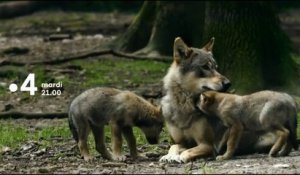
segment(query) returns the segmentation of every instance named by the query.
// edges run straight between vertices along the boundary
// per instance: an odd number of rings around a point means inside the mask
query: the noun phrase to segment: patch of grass
[[[210,167],[206,165],[205,164],[202,168],[203,175],[204,174],[215,174],[215,169],[212,167]]]
[[[84,61],[75,61],[74,63],[81,66],[86,70],[85,75],[88,78],[82,83],[82,87],[87,88],[97,86],[101,86],[103,85],[110,86],[112,85],[118,87],[118,86],[125,87],[133,87],[138,84],[148,84],[155,83],[159,82],[162,78],[170,64],[144,60],[130,60],[120,59],[116,60],[107,58],[109,59],[92,60],[83,62]]]
[[[28,73],[27,72],[27,71],[21,68],[13,66],[2,66],[0,70],[0,76],[1,82],[7,83],[7,86],[0,86],[0,95],[4,95],[9,91],[8,89],[8,85],[13,82],[21,85],[21,84],[26,77]]]
[[[55,137],[69,138],[70,136],[70,131],[68,127],[69,126],[62,126],[58,127],[48,127],[43,129],[39,131],[34,133],[34,139],[36,140],[41,139],[48,140],[54,137]]]
[[[0,96],[1,96],[5,94],[6,94],[7,90],[7,89],[1,86],[0,87]]]
[[[57,137],[66,138],[70,138],[70,132],[66,122],[60,126],[55,126],[46,127],[39,129],[30,130],[30,128],[27,128],[23,126],[15,124],[15,120],[11,119],[12,120],[2,121],[0,123],[0,147],[7,146],[13,148],[17,148],[21,144],[27,141],[31,140],[38,141],[43,141],[41,142],[43,146],[48,146],[50,143],[51,138]]]
[[[33,128],[28,125],[23,125],[22,123],[16,124],[16,122],[13,118],[8,120],[0,120],[0,149],[7,146],[13,149],[19,148],[22,145],[28,141],[36,141],[41,144],[42,147],[47,147],[52,146],[52,138],[70,139],[72,137],[67,122],[63,122],[60,126],[52,126],[37,128]],[[136,138],[137,146],[147,145],[147,150],[152,151],[159,151],[158,145],[150,145],[147,141],[143,132],[138,128],[134,126],[133,131]],[[89,149],[92,155],[98,155],[98,154],[95,148],[94,136],[90,132],[88,140]],[[108,149],[111,149],[111,134],[110,127],[106,125],[105,130],[105,142]],[[129,154],[127,143],[123,138],[123,145],[122,149],[124,154]],[[165,128],[160,137],[160,142],[169,138]]]
[[[48,76],[47,75],[44,68],[42,67],[44,66],[37,65],[39,66],[35,66],[33,70],[29,73],[34,73],[35,75],[35,83],[38,88],[40,87],[42,83],[46,83],[52,79]]]
[[[27,133],[25,128],[18,126],[14,126],[13,123],[0,123],[0,133],[1,137],[0,138],[0,147],[6,146],[11,147],[16,147],[18,143],[25,141],[28,137],[28,133]]]

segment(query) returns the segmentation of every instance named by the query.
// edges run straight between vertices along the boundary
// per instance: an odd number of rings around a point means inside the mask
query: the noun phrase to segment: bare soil
[[[111,162],[103,159],[97,154],[94,160],[90,162],[86,162],[80,158],[75,142],[71,137],[66,139],[58,136],[48,140],[51,144],[45,148],[41,146],[42,138],[36,142],[23,142],[18,148],[11,150],[1,150],[0,159],[0,173],[82,173],[105,174],[119,173],[134,174],[148,173],[171,174],[194,173],[198,174],[207,173],[249,173],[296,174],[300,174],[300,151],[293,151],[288,157],[268,158],[267,155],[261,154],[238,156],[231,160],[219,162],[200,159],[190,163],[184,164],[167,164],[158,162],[159,157],[167,153],[169,144],[165,142],[158,144],[159,150],[149,150],[148,145],[139,145],[138,149],[146,155],[149,159],[134,161],[129,159],[124,162]],[[75,55],[94,48],[105,48],[106,44],[112,40],[117,35],[125,30],[124,26],[128,26],[134,15],[118,14],[119,15],[104,14],[106,15],[96,14],[100,16],[97,25],[91,25],[75,30],[64,30],[74,34],[74,39],[66,39],[61,41],[49,42],[44,41],[45,36],[58,30],[57,27],[53,28],[47,27],[41,32],[33,27],[25,28],[20,28],[16,34],[12,31],[0,34],[0,52],[8,48],[13,47],[27,48],[30,50],[28,54],[14,55],[4,54],[0,55],[0,60],[6,59],[17,60],[28,60],[55,59],[60,58],[66,55]],[[65,112],[70,101],[78,91],[71,91],[69,92],[64,92],[63,95],[54,97],[32,97],[24,96],[14,93],[0,97],[0,110],[4,111],[7,106],[11,106],[14,110],[26,112]],[[30,120],[18,119],[15,124],[20,125],[32,130],[38,129],[48,126],[63,126],[67,121],[66,119],[40,120]],[[0,80],[1,86],[6,86],[16,80],[6,81]],[[283,28],[288,30],[288,24]],[[49,65],[44,68],[54,68]],[[292,19],[288,13],[288,19]],[[297,42],[298,38],[292,41]],[[22,72],[26,75],[28,72]]]

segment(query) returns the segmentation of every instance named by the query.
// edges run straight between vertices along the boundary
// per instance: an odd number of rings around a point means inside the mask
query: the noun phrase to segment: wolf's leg
[[[184,151],[185,149],[186,151],[186,148],[179,144],[175,144],[171,146],[169,150],[167,155],[162,156],[159,161],[162,162],[176,162],[181,163],[182,161],[180,159],[180,153]]]
[[[240,140],[242,134],[243,128],[242,124],[238,121],[236,121],[236,123],[230,127],[229,134],[227,142],[227,149],[225,153],[225,154],[216,157],[216,160],[223,160],[230,159],[233,155],[235,151]]]
[[[277,140],[271,149],[269,153],[269,156],[273,156],[272,157],[276,155],[281,148],[282,148],[285,143],[287,143],[288,138],[289,134],[289,130],[288,130],[281,126],[282,127],[280,127],[276,130],[275,131],[278,136],[279,136]]]
[[[283,148],[279,151],[278,155],[281,156],[286,156],[291,152],[292,148],[293,147],[291,142],[288,140],[287,139],[287,143],[284,144]]]
[[[209,156],[214,154],[214,149],[212,145],[205,143],[200,143],[195,147],[188,149],[184,151],[180,154],[180,158],[181,162],[185,163],[190,161],[196,158],[200,157],[204,157]]]
[[[106,148],[105,143],[104,126],[105,125],[99,126],[91,125],[91,127],[94,137],[96,149],[102,156],[103,158],[107,159],[112,160],[112,157],[110,153]]]
[[[79,126],[81,127],[78,127],[78,145],[81,155],[84,159],[86,161],[88,161],[92,159],[92,158],[89,154],[89,152],[87,142],[88,135],[90,130],[88,124],[83,121],[84,123]]]
[[[225,133],[224,133],[222,138],[217,147],[217,152],[219,155],[222,148],[226,143],[226,140],[227,142],[229,135],[229,131],[231,130],[227,129],[226,129]]]
[[[175,126],[172,125],[167,122],[166,121],[166,126],[173,142],[177,144],[171,145],[171,146],[169,150],[167,155],[162,156],[159,161],[162,162],[181,162],[180,159],[180,153],[187,149],[180,143],[182,143],[184,142],[184,138],[183,131]]]
[[[136,158],[138,157],[138,154],[136,146],[136,140],[133,134],[132,127],[123,127],[122,130],[123,136],[124,134],[125,139],[127,142],[130,152],[131,157],[135,159]]]
[[[120,127],[119,128],[118,124],[114,123],[111,125],[112,137],[112,145],[113,159],[119,161],[125,161],[126,159],[126,157],[125,156],[121,154],[122,144],[122,131]]]

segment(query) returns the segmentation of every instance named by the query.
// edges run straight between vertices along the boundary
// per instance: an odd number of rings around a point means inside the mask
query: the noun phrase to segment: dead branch
[[[57,113],[27,113],[12,111],[8,111],[10,112],[4,112],[0,113],[0,119],[18,119],[22,118],[29,119],[48,119],[61,118],[65,118],[69,115],[65,112]]]
[[[8,60],[4,60],[0,61],[0,66],[10,65],[15,66],[35,65],[40,64],[50,65],[54,65],[63,63],[75,60],[85,59],[98,56],[110,54],[116,56],[130,59],[141,60],[150,60],[162,62],[169,62],[172,60],[171,57],[158,57],[140,56],[121,52],[112,50],[111,49],[107,49],[107,50],[96,51],[82,54],[81,55],[66,57],[58,59],[44,60],[40,61],[24,62],[20,62]]]

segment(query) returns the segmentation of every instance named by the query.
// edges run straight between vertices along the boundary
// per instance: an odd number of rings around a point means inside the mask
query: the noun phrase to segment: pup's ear
[[[185,59],[189,57],[192,52],[192,48],[191,50],[180,37],[176,37],[174,42],[173,53],[174,60],[178,63],[183,59]]]
[[[213,46],[214,46],[214,42],[215,38],[213,36],[208,43],[201,49],[203,49],[208,52],[212,52]]]
[[[203,92],[200,96],[200,102],[202,102],[206,103],[208,99],[208,98]]]

